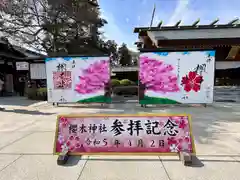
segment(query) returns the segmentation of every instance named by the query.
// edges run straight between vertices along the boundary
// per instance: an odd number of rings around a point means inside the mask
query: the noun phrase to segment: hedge
[[[41,100],[46,101],[47,99],[47,88],[29,88],[28,87],[27,92],[28,99],[35,100]]]
[[[120,85],[120,81],[116,79],[112,79],[111,81],[111,85],[114,87]]]
[[[120,81],[120,84],[124,86],[131,85],[134,83],[128,79],[124,79]]]

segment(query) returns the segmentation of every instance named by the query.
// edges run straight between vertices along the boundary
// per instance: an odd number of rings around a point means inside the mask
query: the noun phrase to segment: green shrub
[[[27,92],[28,99],[35,100],[43,100],[43,101],[47,100],[47,88],[29,88],[28,87]]]
[[[47,100],[47,88],[38,88],[37,91],[37,100],[45,100],[43,101]]]
[[[124,86],[132,85],[133,84],[132,81],[131,81],[128,79],[124,79],[120,81],[120,84]]]
[[[35,88],[27,88],[27,91],[26,89],[28,99],[32,99],[32,100],[36,99],[37,95],[37,89]]]
[[[47,93],[47,88],[38,88],[37,91],[37,95],[42,96],[46,95]]]
[[[120,81],[116,79],[112,79],[111,81],[111,85],[114,87],[120,85]]]

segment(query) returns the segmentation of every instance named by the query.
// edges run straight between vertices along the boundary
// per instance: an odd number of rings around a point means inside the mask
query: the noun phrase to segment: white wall
[[[240,62],[228,61],[218,61],[220,62],[216,62],[215,69],[224,69],[239,68],[240,66]]]
[[[149,36],[159,40],[162,39],[198,39],[211,38],[209,39],[216,38],[235,38],[240,37],[240,28],[228,28],[224,29],[205,29],[187,30],[177,30],[159,31],[148,31]]]

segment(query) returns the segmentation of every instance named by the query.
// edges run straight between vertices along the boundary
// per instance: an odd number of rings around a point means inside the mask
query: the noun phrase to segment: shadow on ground
[[[15,106],[29,106],[33,104],[41,102],[42,101],[32,100],[27,99],[27,97],[12,96],[10,97],[0,97],[0,105]]]
[[[36,115],[52,115],[56,113],[48,113],[37,111],[27,110],[23,109],[19,109],[9,110],[5,109],[5,110],[2,111],[5,112],[10,112],[23,114]]]
[[[74,166],[78,165],[78,162],[82,159],[81,156],[69,156],[69,160],[68,158],[66,165],[65,163],[64,166]]]

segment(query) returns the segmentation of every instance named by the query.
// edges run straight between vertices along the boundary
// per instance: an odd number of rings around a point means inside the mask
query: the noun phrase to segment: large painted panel
[[[58,57],[56,58],[47,58],[46,61],[47,83],[48,93],[48,101],[51,102],[66,103],[70,102],[87,103],[105,103],[111,101],[110,94],[110,68],[109,57],[64,57],[60,58]]]
[[[139,85],[139,100],[140,104],[167,104],[190,103],[195,103],[193,104],[202,103],[212,103],[213,101],[214,78],[215,60],[215,51],[189,51],[187,52],[154,52],[142,53],[140,56]]]

